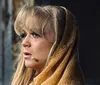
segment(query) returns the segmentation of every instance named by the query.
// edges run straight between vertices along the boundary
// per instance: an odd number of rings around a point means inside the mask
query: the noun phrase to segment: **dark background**
[[[41,2],[38,2],[38,0],[37,1],[39,5],[40,4],[42,3],[43,6],[43,4],[60,5],[65,6],[68,10],[72,12],[76,17],[80,32],[80,43],[79,52],[80,64],[83,71],[85,77],[86,83],[97,85],[100,85],[100,37],[99,39],[100,33],[100,3],[98,1],[94,0],[78,0],[80,1],[74,0],[44,0]]]

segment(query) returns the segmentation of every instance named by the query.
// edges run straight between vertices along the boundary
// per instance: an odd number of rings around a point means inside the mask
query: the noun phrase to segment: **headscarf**
[[[65,16],[66,20],[65,18],[66,22],[65,20],[65,27],[61,30],[63,30],[62,37],[60,38],[58,37],[59,33],[59,29],[55,29],[56,31],[56,39],[54,43],[52,55],[48,60],[48,61],[43,71],[34,78],[34,80],[28,85],[84,85],[84,83],[83,74],[81,69],[79,65],[78,52],[78,48],[79,34],[78,29],[76,25],[76,23],[75,16],[64,7],[61,6],[62,9],[64,9],[66,16],[65,14],[66,18]]]

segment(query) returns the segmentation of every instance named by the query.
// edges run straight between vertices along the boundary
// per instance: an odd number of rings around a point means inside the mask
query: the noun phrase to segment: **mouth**
[[[24,53],[24,58],[27,59],[31,58],[32,54],[28,52],[24,52],[23,55]]]

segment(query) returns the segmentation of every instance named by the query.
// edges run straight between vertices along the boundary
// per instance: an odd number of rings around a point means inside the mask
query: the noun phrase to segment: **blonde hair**
[[[55,36],[55,41],[52,47],[51,48],[50,52],[47,59],[46,65],[48,65],[49,59],[50,61],[50,56],[52,55],[55,50],[55,48],[59,43],[62,38],[63,33],[65,26],[66,19],[66,15],[68,16],[70,16],[66,14],[65,9],[64,7],[58,6],[52,6],[48,5],[50,6],[34,6],[36,7],[30,6],[24,6],[19,13],[17,17],[14,25],[15,31],[18,35],[19,35],[24,32],[23,30],[24,28],[28,30],[29,31],[34,31],[38,33],[42,36],[46,38],[47,40],[48,38],[46,37],[49,32],[52,31],[54,32]],[[24,60],[21,54],[19,57],[18,64],[18,66],[13,78],[12,83],[11,85],[29,85],[30,81],[31,82],[35,75],[35,70],[34,70],[30,68],[25,67],[24,62]],[[38,23],[34,23],[34,28],[29,28],[25,23],[26,20],[28,16],[30,16],[34,18],[38,21]],[[66,36],[66,39],[68,39],[70,35],[69,30],[71,29],[67,29],[68,36]],[[73,23],[73,21],[70,21],[67,17],[67,20],[68,24]],[[76,18],[72,15],[73,17],[71,18]],[[69,12],[68,9],[67,11]]]

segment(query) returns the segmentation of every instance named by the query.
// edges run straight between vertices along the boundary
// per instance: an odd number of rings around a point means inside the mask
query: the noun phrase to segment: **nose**
[[[25,47],[30,47],[31,45],[29,36],[28,35],[23,39],[22,44],[22,46]]]

